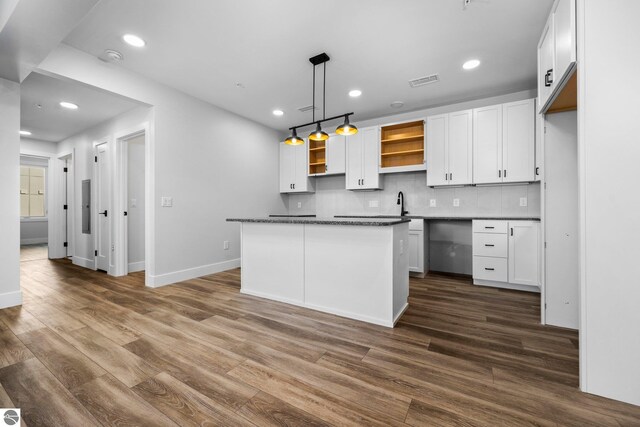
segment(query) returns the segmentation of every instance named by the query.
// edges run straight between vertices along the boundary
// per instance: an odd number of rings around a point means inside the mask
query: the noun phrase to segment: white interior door
[[[502,182],[502,105],[494,105],[473,110],[473,148],[474,152],[473,167],[473,182],[476,184],[487,183],[497,183]]]
[[[545,240],[547,244],[545,251],[545,284],[546,324],[577,329],[579,324],[579,248],[578,243],[579,225],[577,135],[577,112],[567,112],[550,114],[546,116],[547,131],[544,137],[545,196]]]
[[[449,114],[449,121],[448,156],[449,180],[450,185],[472,184],[472,110],[467,110]]]
[[[448,184],[447,148],[449,127],[449,114],[427,117],[426,129],[427,135],[426,141],[427,147],[427,186],[436,186]]]
[[[96,170],[97,183],[96,187],[97,193],[97,209],[98,213],[97,228],[97,247],[96,264],[98,270],[109,271],[110,239],[110,209],[110,189],[108,151],[108,145],[105,143],[96,147],[97,155]]]
[[[66,257],[72,256],[72,228],[70,210],[71,208],[69,195],[73,184],[71,181],[71,162],[69,158],[64,159],[64,186],[63,190],[64,206],[64,214],[65,242],[67,242],[66,253]]]

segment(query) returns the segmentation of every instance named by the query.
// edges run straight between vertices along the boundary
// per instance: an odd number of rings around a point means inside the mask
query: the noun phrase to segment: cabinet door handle
[[[448,180],[448,175],[449,174],[445,173],[445,180]]]
[[[496,245],[492,244],[485,244],[486,247],[493,247]]]
[[[502,173],[500,169],[499,172],[499,178],[503,177],[502,176],[501,173]]]
[[[514,230],[512,227],[510,230],[510,235],[513,236],[514,234]]]
[[[449,179],[451,182],[452,178],[452,173],[450,173],[449,175]]]
[[[535,175],[538,176],[539,176],[539,167],[536,167],[535,170]]]
[[[545,75],[545,87],[549,87],[553,83],[552,72],[553,74],[553,69],[549,69]]]
[[[485,270],[489,271],[493,271],[496,269],[492,268],[485,268]]]
[[[295,182],[293,185],[293,189],[295,189]]]
[[[364,187],[364,177],[362,180],[362,184]]]
[[[329,171],[328,170],[328,166],[329,165],[325,164],[325,172]]]
[[[507,176],[507,171],[505,168],[504,173],[503,177],[504,176],[505,179]]]

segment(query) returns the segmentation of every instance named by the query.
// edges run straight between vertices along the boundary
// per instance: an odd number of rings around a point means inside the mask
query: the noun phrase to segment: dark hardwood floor
[[[24,306],[0,311],[0,407],[21,407],[26,425],[151,425],[281,425],[372,425],[376,426],[411,425],[528,425],[623,426],[640,425],[640,408],[578,392],[578,338],[576,332],[538,325],[539,297],[533,294],[471,286],[470,280],[440,276],[411,280],[410,307],[394,330],[239,294],[240,269],[153,290],[144,287],[142,274],[119,279],[77,267],[63,261],[35,260],[21,263]]]

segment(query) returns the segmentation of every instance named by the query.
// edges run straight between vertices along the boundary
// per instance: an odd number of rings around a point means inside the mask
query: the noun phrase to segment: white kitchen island
[[[392,328],[408,306],[409,283],[408,248],[408,219],[364,218],[321,218],[281,217],[277,218],[231,218],[226,221],[241,222],[241,292],[247,294],[274,300]]]

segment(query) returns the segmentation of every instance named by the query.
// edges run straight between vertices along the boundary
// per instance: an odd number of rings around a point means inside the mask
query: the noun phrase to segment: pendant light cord
[[[323,65],[323,121],[326,117],[326,62],[324,62]]]
[[[313,69],[313,80],[312,99],[313,99],[312,106],[312,112],[313,122],[315,122],[315,89],[316,71],[316,67],[314,64]]]

